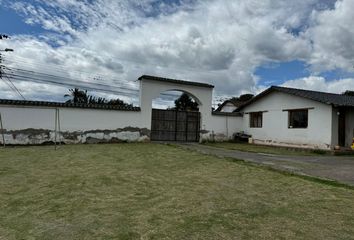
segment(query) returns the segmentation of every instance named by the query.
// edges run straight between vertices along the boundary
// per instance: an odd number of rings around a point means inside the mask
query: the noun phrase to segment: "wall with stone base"
[[[0,111],[2,118],[4,133],[5,143],[9,145],[26,145],[53,144],[56,140],[66,144],[85,143],[130,142],[150,141],[150,130],[145,128],[140,128],[142,119],[139,111],[100,110],[92,109],[59,108],[59,115],[60,133],[57,129],[57,137],[55,141],[55,117],[56,108],[0,106]],[[3,139],[0,135],[0,143],[3,144]]]
[[[4,131],[5,144],[9,145],[42,145],[58,143],[70,144],[91,143],[108,143],[131,142],[145,142],[149,140],[150,131],[146,129],[132,128],[124,128],[126,129],[106,130],[78,131],[72,132],[57,132],[57,137],[55,131],[46,129],[24,129],[12,131]],[[2,145],[2,136],[0,142]]]
[[[237,116],[230,114],[220,115],[216,115],[212,114],[209,121],[209,126],[202,126],[201,133],[201,141],[219,142],[232,140],[234,136],[235,133],[240,132],[242,131],[243,117],[241,116]]]
[[[150,128],[146,127],[151,123],[151,117],[145,116],[139,111],[108,110],[102,109],[60,108],[36,106],[25,106],[0,105],[0,112],[3,124],[5,143],[9,145],[29,145],[54,144],[55,141],[67,144],[86,143],[130,142],[135,142],[150,141]],[[211,113],[206,124],[201,125],[201,141],[226,141],[232,139],[234,133],[241,131],[242,121],[242,117],[230,115],[216,115]],[[57,136],[55,139],[55,128],[56,108],[59,112],[59,121],[56,128],[60,127],[60,132],[57,128]],[[1,134],[0,136],[0,145],[3,142]]]

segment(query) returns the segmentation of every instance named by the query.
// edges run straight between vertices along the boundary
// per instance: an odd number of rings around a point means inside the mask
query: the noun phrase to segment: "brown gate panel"
[[[198,112],[189,112],[187,116],[187,122],[186,120],[187,126],[186,125],[187,132],[186,130],[187,137],[187,141],[199,141],[200,120],[200,113]],[[199,130],[196,133],[195,129]]]
[[[199,112],[178,111],[172,110],[167,110],[153,109],[152,112],[151,140],[160,141],[182,141],[195,142],[199,141],[200,116]]]

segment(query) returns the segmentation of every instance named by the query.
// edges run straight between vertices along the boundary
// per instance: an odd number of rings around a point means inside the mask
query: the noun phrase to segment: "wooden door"
[[[338,122],[338,142],[339,146],[345,146],[345,132],[346,124],[345,120],[346,116],[345,112],[346,113],[344,109],[340,109],[339,111]]]

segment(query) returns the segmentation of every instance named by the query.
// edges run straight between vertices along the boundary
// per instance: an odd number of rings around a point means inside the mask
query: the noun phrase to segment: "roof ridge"
[[[161,77],[150,75],[143,75],[139,77],[138,80],[142,80],[142,79],[159,81],[164,82],[168,82],[178,84],[190,85],[197,86],[201,87],[214,88],[214,85],[212,85],[207,83],[190,81],[186,80],[182,80],[170,78]]]
[[[341,94],[332,93],[310,90],[278,86],[271,86],[251,99],[247,102],[240,106],[237,110],[238,111],[251,104],[266,95],[273,91],[276,91],[301,97],[329,105],[347,107],[354,107],[354,96],[352,96]]]
[[[310,92],[325,94],[329,94],[339,96],[343,96],[354,97],[354,96],[340,94],[338,93],[334,93],[322,91],[310,90],[298,88],[290,87],[278,86],[272,85],[271,88],[276,89],[276,88],[296,90]]]

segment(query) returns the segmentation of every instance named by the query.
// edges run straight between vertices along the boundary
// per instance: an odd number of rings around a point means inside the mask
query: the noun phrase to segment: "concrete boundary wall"
[[[72,103],[60,103],[33,101],[0,100],[0,111],[3,121],[4,135],[6,144],[42,144],[51,143],[58,141],[65,143],[76,143],[125,142],[149,141],[150,137],[152,105],[152,101],[166,91],[180,91],[188,94],[194,98],[198,103],[201,116],[200,128],[201,132],[200,141],[223,141],[232,139],[234,133],[241,130],[242,124],[242,118],[240,114],[221,114],[217,115],[212,113],[212,95],[214,86],[208,84],[192,82],[148,76],[139,77],[140,83],[140,107],[134,107],[106,106],[101,105]],[[59,113],[59,118],[55,116]],[[60,127],[60,131],[55,130]]]
[[[59,108],[39,107],[0,106],[0,111],[2,118],[4,131],[5,143],[18,145],[27,144],[35,145],[40,144],[54,143],[55,139],[55,117],[56,108],[59,112],[60,134],[57,135],[57,140],[66,143],[89,143],[112,142],[125,142],[148,141],[150,134],[150,130],[146,128],[141,128],[141,113],[136,111],[99,110],[93,109]],[[3,138],[0,138],[1,143]]]
[[[223,141],[227,141],[232,140],[235,133],[238,132],[242,131],[243,117],[240,115],[225,114],[221,115],[216,115],[212,114],[209,121],[210,127],[206,129],[212,129],[210,130],[202,129],[201,132],[201,141],[217,141],[215,142]]]
[[[147,124],[151,124],[151,119],[147,119],[142,116],[142,112],[137,111],[104,110],[96,109],[62,108],[35,106],[26,106],[0,105],[0,111],[2,118],[4,131],[5,143],[9,145],[29,145],[52,144],[55,142],[55,124],[56,108],[59,112],[60,134],[57,130],[57,142],[61,142],[66,144],[87,143],[129,142],[139,142],[150,141],[150,128]],[[212,115],[209,119],[207,130],[201,128],[201,140],[216,141],[223,141],[231,139],[234,133],[240,130],[242,123],[242,117],[222,115],[222,116]],[[0,137],[0,142],[2,145],[2,137]]]

